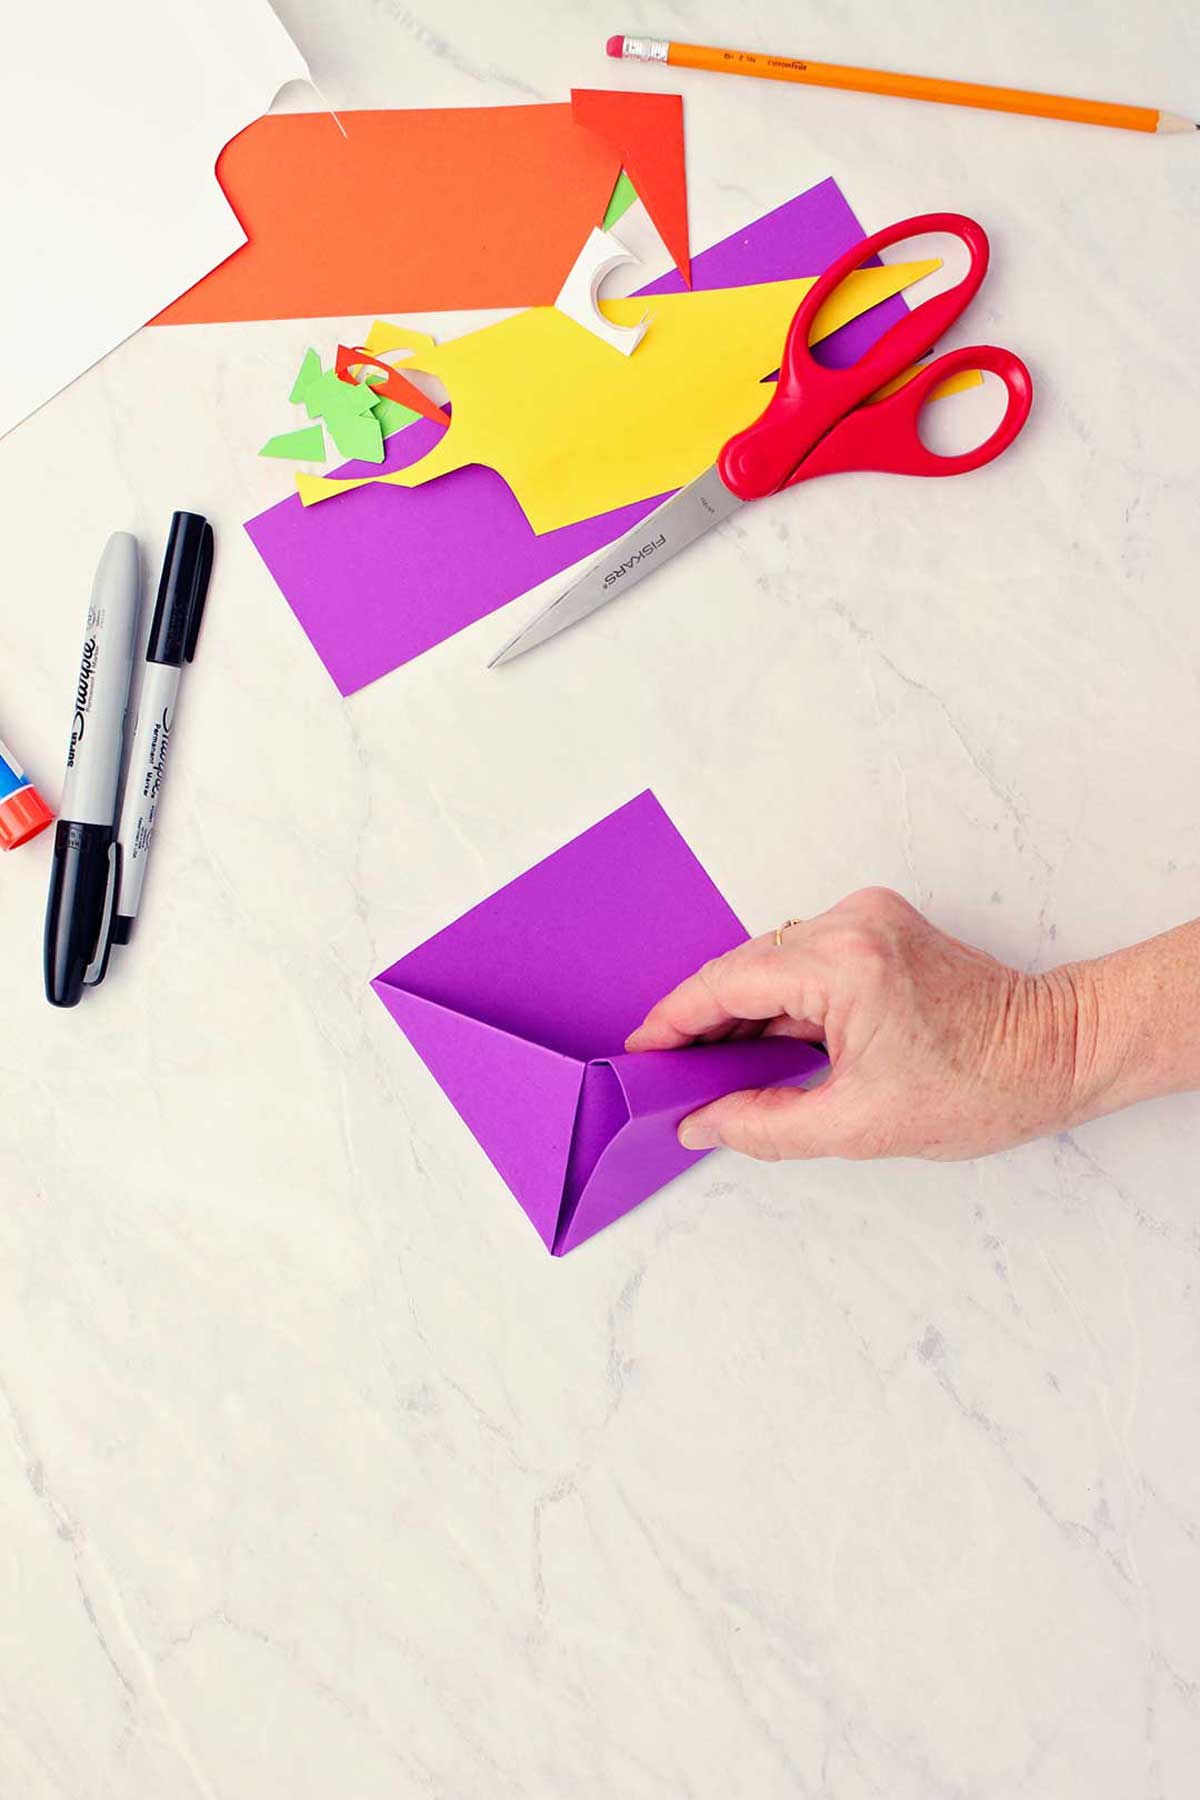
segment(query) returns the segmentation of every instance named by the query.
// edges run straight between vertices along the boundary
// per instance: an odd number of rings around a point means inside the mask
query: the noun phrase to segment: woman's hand
[[[765,1031],[825,1042],[831,1061],[830,1077],[815,1090],[767,1089],[732,1094],[684,1119],[678,1135],[688,1149],[724,1145],[759,1158],[917,1156],[942,1159],[968,1158],[1017,1144],[1105,1108],[1094,1090],[1096,1004],[1088,965],[1025,975],[938,930],[895,892],[866,888],[817,917],[752,941],[710,962],[658,1003],[628,1041],[629,1050],[673,1048]]]

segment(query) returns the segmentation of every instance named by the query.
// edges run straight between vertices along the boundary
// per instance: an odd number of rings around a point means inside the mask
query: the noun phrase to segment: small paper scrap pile
[[[693,257],[687,247],[681,106],[675,97],[620,95],[624,142],[633,143],[637,104],[669,98],[678,127],[659,136],[655,161],[630,162],[622,183],[613,172],[618,151],[607,149],[603,183],[587,191],[593,217],[573,213],[574,247],[558,239],[559,267],[551,272],[539,250],[522,289],[503,239],[509,294],[524,293],[526,309],[494,325],[439,344],[428,335],[379,319],[356,350],[338,347],[335,370],[371,383],[396,362],[409,375],[411,418],[367,401],[370,450],[329,475],[298,475],[301,491],[248,522],[247,530],[340,692],[350,694],[613,541],[713,460],[723,440],[762,410],[762,379],[774,374],[787,324],[809,281],[864,233],[834,181],[826,180]],[[601,300],[592,320],[554,305],[600,231],[635,188],[676,259],[676,268],[626,300]],[[855,360],[900,315],[902,290],[931,264],[864,268],[823,318],[825,359],[843,365]],[[490,108],[496,147],[514,131],[511,115],[522,114],[521,132],[543,129],[530,116],[551,112],[581,130],[578,94],[570,108]],[[416,286],[416,270],[394,270],[395,291],[414,310],[429,310],[429,289]],[[471,306],[498,291],[491,276],[482,287],[436,288],[448,305]],[[379,285],[364,269],[362,283],[337,291],[344,311],[354,313]],[[597,319],[619,333],[647,325],[632,353],[597,334]],[[443,383],[450,401],[444,413],[418,387],[422,371]],[[354,191],[339,188],[325,202],[362,224]],[[455,114],[363,116],[400,122],[436,117],[446,143]],[[484,280],[482,269],[463,267],[464,246],[451,246],[461,282]],[[578,202],[579,188],[567,181],[564,200],[546,204],[554,218]],[[478,114],[472,110],[467,137],[478,144]],[[303,114],[260,122],[286,126]]]
[[[418,463],[377,476],[332,479],[303,474],[297,485],[306,507],[378,481],[397,487],[415,488],[476,464],[502,474],[535,533],[543,534],[682,486],[711,465],[724,442],[766,404],[762,381],[775,367],[792,317],[816,275],[803,278],[662,295],[654,303],[644,337],[625,354],[579,317],[553,306],[527,309],[479,332],[413,350],[405,366],[440,378],[451,395],[452,423],[433,450]],[[819,314],[814,335],[818,342],[937,267],[928,262],[889,264],[852,273]],[[635,298],[602,302],[602,322],[636,335],[646,324],[646,300]],[[368,349],[384,349],[392,332],[381,323],[367,337]]]
[[[283,114],[260,119],[228,144],[217,174],[249,237],[246,245],[158,317],[161,324],[241,318],[383,315],[448,309],[521,308],[492,325],[443,341],[379,316],[361,343],[309,349],[289,395],[307,421],[273,435],[260,454],[320,465],[332,451],[350,461],[340,468],[297,472],[297,493],[247,523],[248,532],[340,691],[347,695],[610,543],[712,463],[725,440],[761,412],[792,315],[814,277],[864,234],[833,180],[824,181],[692,258],[688,236],[682,99],[676,95],[575,90],[566,104],[341,114],[344,138],[324,114]],[[902,291],[937,265],[917,262],[867,266],[845,281],[817,321],[828,362],[854,361],[903,310]],[[675,267],[628,298],[598,299],[600,282],[631,257],[613,230],[637,197]],[[419,170],[421,180],[396,181],[396,169]]]
[[[368,347],[338,346],[335,368],[324,369],[316,349],[307,349],[288,398],[293,405],[302,405],[314,424],[272,436],[258,454],[300,461],[323,461],[327,454],[322,419],[339,454],[376,464],[384,459],[383,439],[421,415],[445,426],[449,416],[402,375],[373,356]],[[356,371],[363,369],[361,381]]]

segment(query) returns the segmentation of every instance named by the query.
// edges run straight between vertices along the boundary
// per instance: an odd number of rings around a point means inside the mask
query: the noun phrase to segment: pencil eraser
[[[609,36],[606,45],[606,54],[612,58],[621,59],[623,54],[624,37],[620,35]]]

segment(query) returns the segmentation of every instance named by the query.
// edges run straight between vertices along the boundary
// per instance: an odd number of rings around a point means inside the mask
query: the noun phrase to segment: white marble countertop
[[[684,74],[695,246],[832,172],[869,225],[942,205],[970,211],[992,232],[995,268],[966,332],[1017,347],[1034,367],[1040,402],[1019,450],[984,475],[914,492],[877,478],[824,484],[750,516],[590,630],[494,678],[482,665],[522,602],[343,703],[239,528],[287,487],[287,468],[254,459],[311,326],[298,322],[142,333],[0,444],[5,552],[0,727],[54,798],[82,607],[103,536],[132,528],[156,561],[173,507],[209,514],[221,554],[201,654],[188,685],[139,940],[97,996],[55,1015],[40,995],[46,841],[0,866],[0,1544],[0,1793],[26,1800],[609,1800],[1186,1800],[1200,1769],[1200,1101],[1165,1102],[981,1164],[758,1167],[720,1155],[562,1263],[553,1261],[365,984],[382,965],[648,784],[755,929],[874,881],[896,885],[946,927],[1026,966],[1099,951],[1200,913],[1196,429],[1199,145]],[[715,0],[609,15],[591,7],[282,0],[280,10],[333,104],[446,104],[564,97],[569,85],[667,83],[603,59],[603,37],[622,27],[1057,88],[1196,110],[1200,18],[1187,0],[1111,5],[795,9],[767,0],[734,24]]]

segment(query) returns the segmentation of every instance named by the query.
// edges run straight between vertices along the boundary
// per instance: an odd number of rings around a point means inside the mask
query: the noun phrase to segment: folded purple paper
[[[652,510],[662,495],[539,536],[533,532],[510,489],[496,472],[477,464],[410,491],[374,486],[356,492],[350,503],[303,508],[295,494],[248,522],[245,528],[341,693],[349,694],[609,544]],[[828,179],[693,258],[693,287],[704,289],[780,280],[815,274],[864,234],[835,182]],[[820,347],[821,360],[843,366],[855,360],[905,309],[897,296],[846,325]],[[387,439],[383,465],[349,463],[335,473],[348,476],[384,473],[417,461],[428,452],[444,428],[421,419]],[[675,270],[638,292],[651,295],[683,290]]]
[[[782,1037],[635,1055],[624,1052],[624,1040],[656,1000],[705,961],[745,940],[747,933],[655,798],[648,790],[499,891],[378,976],[372,986],[524,1209],[548,1249],[562,1255],[628,1211],[707,1154],[683,1151],[675,1134],[680,1120],[700,1105],[742,1088],[807,1084],[827,1067],[825,1055],[813,1045]]]

